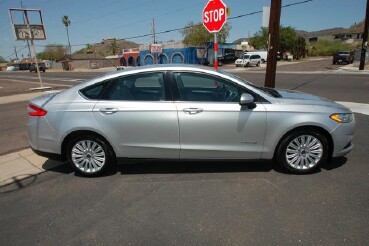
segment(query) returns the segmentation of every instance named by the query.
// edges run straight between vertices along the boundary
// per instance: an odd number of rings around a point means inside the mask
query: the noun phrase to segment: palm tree
[[[68,16],[63,16],[62,18],[62,22],[65,26],[66,28],[68,41],[69,49],[69,54],[71,54],[71,47],[69,39],[68,25],[69,27],[71,23]]]

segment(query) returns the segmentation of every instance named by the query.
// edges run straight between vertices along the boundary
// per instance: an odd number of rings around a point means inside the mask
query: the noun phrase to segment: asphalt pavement
[[[247,162],[231,161],[226,162],[140,161],[130,161],[118,166],[103,177],[87,178],[77,176],[68,165],[62,165],[45,160],[38,160],[33,169],[48,170],[40,174],[32,174],[0,189],[0,245],[66,244],[179,245],[209,244],[216,245],[365,245],[368,240],[369,216],[369,147],[367,140],[369,129],[369,115],[355,113],[357,124],[353,151],[345,157],[333,159],[314,174],[306,175],[290,175],[272,161]],[[309,72],[293,71],[277,74],[277,87],[305,91],[337,101],[368,104],[369,79],[367,75],[314,70]],[[0,151],[9,152],[26,147],[26,100],[0,104]],[[35,75],[12,73],[13,85],[0,72],[0,99],[13,94],[25,93],[35,80],[16,76],[35,76]],[[67,87],[97,75],[92,73],[46,73],[44,77],[46,82],[62,87]],[[263,71],[241,71],[235,74],[261,85],[264,81]],[[16,153],[26,156],[32,154],[24,150],[10,154],[17,160]]]

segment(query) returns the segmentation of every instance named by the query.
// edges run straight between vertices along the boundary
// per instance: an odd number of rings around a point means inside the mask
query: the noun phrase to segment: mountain
[[[364,21],[358,23],[356,23],[348,28],[339,27],[335,28],[326,29],[318,31],[307,32],[307,31],[300,30],[296,30],[297,33],[302,36],[306,38],[313,37],[331,36],[335,34],[342,33],[356,33],[363,32],[364,30]]]
[[[109,55],[113,55],[113,48],[111,47],[115,46],[116,54],[120,54],[122,53],[122,49],[127,49],[138,48],[139,44],[134,42],[125,40],[123,39],[118,39],[110,38],[108,39],[104,39],[102,42],[94,44],[89,45],[74,53],[77,54],[82,54],[95,53],[99,55],[104,57]]]

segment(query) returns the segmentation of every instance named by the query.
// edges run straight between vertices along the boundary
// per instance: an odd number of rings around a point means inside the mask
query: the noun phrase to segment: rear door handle
[[[182,110],[186,113],[191,115],[200,113],[204,111],[202,108],[185,108]]]
[[[103,108],[99,110],[102,114],[106,115],[110,115],[115,113],[119,111],[118,109],[114,108]]]

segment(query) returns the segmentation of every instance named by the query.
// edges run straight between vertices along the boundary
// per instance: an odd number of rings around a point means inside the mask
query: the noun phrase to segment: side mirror
[[[250,109],[255,108],[256,106],[256,104],[254,102],[254,97],[250,94],[246,93],[242,93],[240,99],[239,104],[242,106],[246,106]]]

